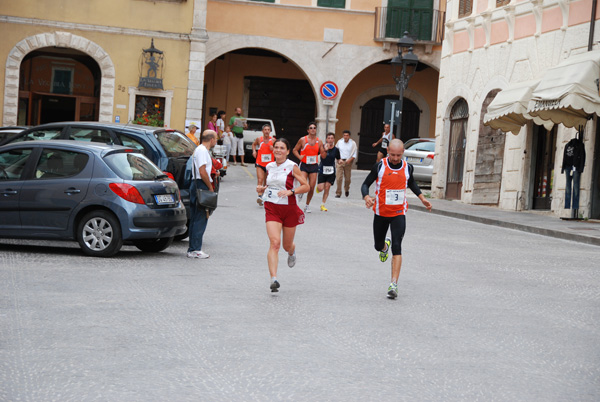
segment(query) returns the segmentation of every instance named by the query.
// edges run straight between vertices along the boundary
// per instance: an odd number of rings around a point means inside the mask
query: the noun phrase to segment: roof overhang
[[[499,92],[490,104],[484,117],[484,124],[488,125],[494,129],[499,129],[505,132],[511,132],[516,135],[520,132],[522,126],[531,120],[540,125],[544,125],[547,129],[551,129],[554,124],[550,121],[545,121],[540,118],[531,116],[527,112],[528,105],[532,97],[533,92],[540,82],[540,79],[511,84],[505,89]]]
[[[547,70],[540,82],[532,92],[531,99],[528,104],[527,112],[530,116],[558,124],[562,124],[567,127],[577,127],[581,125],[585,125],[587,121],[593,114],[600,115],[600,99],[598,83],[600,78],[600,51],[591,51],[570,57],[558,65]]]

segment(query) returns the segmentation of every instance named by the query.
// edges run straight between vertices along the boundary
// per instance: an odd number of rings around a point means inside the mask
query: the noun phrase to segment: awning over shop
[[[539,84],[533,91],[528,105],[527,112],[530,116],[553,122],[557,124],[561,123],[567,127],[577,127],[581,125],[585,125],[589,115],[595,114],[600,115],[600,100],[598,82],[600,78],[600,51],[590,51],[569,58],[558,65],[547,70],[544,74]]]
[[[517,136],[522,126],[531,120],[540,125],[545,125],[547,129],[551,129],[554,123],[531,116],[527,113],[528,104],[532,98],[532,93],[539,83],[540,79],[511,84],[505,89],[499,92],[490,104],[484,117],[484,124],[488,125],[494,129],[499,129],[505,132],[511,132]]]

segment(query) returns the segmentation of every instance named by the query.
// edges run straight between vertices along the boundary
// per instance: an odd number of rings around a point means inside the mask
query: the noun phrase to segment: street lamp
[[[395,138],[401,138],[402,113],[404,92],[408,85],[410,78],[415,74],[419,61],[418,56],[413,53],[414,40],[408,36],[408,32],[404,31],[404,36],[398,41],[398,55],[394,57],[391,61],[393,79],[396,83],[396,88],[399,92],[399,116]],[[404,53],[407,49],[408,51]]]

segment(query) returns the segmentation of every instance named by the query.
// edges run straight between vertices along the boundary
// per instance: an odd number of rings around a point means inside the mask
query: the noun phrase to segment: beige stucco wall
[[[102,72],[110,71],[103,81],[100,120],[113,122],[118,115],[121,122],[127,121],[130,115],[130,88],[137,88],[139,77],[139,60],[143,49],[149,47],[153,37],[155,46],[165,52],[165,68],[163,74],[164,89],[173,93],[170,115],[171,126],[183,130],[185,121],[190,44],[185,32],[190,33],[192,21],[191,12],[192,2],[176,3],[164,3],[135,0],[112,0],[101,2],[81,2],[73,0],[61,0],[46,2],[25,0],[3,4],[0,28],[0,34],[3,39],[0,43],[0,53],[4,66],[18,62],[27,53],[40,47],[37,35],[49,38],[52,47],[56,38],[65,38],[58,46],[74,48],[102,61]],[[6,111],[5,104],[6,94],[13,95],[16,87],[5,88],[4,96],[0,97],[0,110],[4,110],[4,124],[14,124],[12,110]],[[3,67],[0,71],[0,82],[6,86],[6,71]],[[143,15],[145,18],[132,18],[131,15]],[[9,77],[13,83],[19,77]],[[18,74],[18,67],[10,74]]]

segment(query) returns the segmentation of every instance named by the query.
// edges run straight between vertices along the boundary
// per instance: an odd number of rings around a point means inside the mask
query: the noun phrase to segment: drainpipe
[[[590,23],[590,30],[588,44],[588,51],[592,50],[594,31],[595,25],[595,18],[598,0],[594,0],[592,7]]]

